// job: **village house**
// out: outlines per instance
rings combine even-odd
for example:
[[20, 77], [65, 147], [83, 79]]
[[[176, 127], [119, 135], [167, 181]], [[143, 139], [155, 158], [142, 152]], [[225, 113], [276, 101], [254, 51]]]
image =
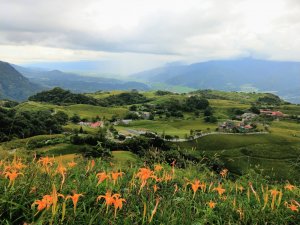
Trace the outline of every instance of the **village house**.
[[98, 121], [94, 123], [90, 122], [84, 122], [82, 121], [78, 123], [78, 125], [83, 126], [85, 126], [93, 128], [103, 127], [103, 125], [104, 125], [102, 121]]
[[83, 126], [89, 126], [93, 123], [89, 122], [86, 122], [80, 121], [78, 124], [78, 125]]
[[103, 122], [102, 121], [98, 121], [96, 122], [91, 124], [90, 127], [94, 128], [103, 127]]
[[123, 120], [118, 120], [113, 123], [115, 125], [128, 125], [134, 120], [130, 119], [121, 119]]
[[261, 109], [260, 112], [261, 115], [271, 116], [274, 117], [278, 117], [276, 118], [281, 117], [287, 116], [285, 114], [279, 111], [274, 111], [267, 109]]

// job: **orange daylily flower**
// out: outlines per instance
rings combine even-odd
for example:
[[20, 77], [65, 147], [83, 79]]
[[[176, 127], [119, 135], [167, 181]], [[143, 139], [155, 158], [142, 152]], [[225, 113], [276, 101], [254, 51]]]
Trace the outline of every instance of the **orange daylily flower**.
[[123, 205], [124, 204], [122, 203], [127, 201], [123, 198], [119, 198], [119, 195], [115, 196], [115, 197], [113, 201], [114, 206], [115, 210], [114, 213], [114, 217], [116, 217], [117, 209], [122, 209]]
[[200, 181], [199, 180], [195, 180], [194, 183], [190, 183], [192, 182], [188, 183], [191, 184], [193, 192], [194, 192], [193, 197], [194, 198], [196, 193], [200, 186]]
[[292, 191], [293, 190], [296, 188], [294, 185], [288, 184], [286, 185], [285, 185], [284, 189]]
[[37, 210], [40, 211], [41, 211], [46, 208], [47, 209], [51, 208], [50, 207], [53, 203], [53, 197], [50, 195], [44, 195], [42, 199], [43, 200], [37, 200], [31, 205], [38, 205]]
[[49, 165], [52, 166], [54, 161], [54, 158], [50, 158], [47, 156], [45, 157], [41, 157], [38, 161], [38, 163], [42, 164], [44, 167]]
[[73, 193], [73, 196], [69, 195], [67, 196], [65, 200], [72, 199], [72, 200], [74, 207], [74, 215], [76, 212], [77, 204], [80, 196], [83, 196], [83, 194], [81, 194]]
[[212, 190], [219, 192], [217, 193], [221, 196], [225, 191], [225, 189], [221, 187], [223, 186], [219, 184], [218, 187], [217, 187]]
[[228, 169], [223, 169], [220, 173], [220, 174], [222, 178], [226, 178], [226, 177], [228, 173]]
[[36, 162], [40, 164], [44, 167], [46, 173], [49, 173], [49, 166], [52, 166], [54, 162], [54, 158], [49, 158], [47, 155], [46, 157], [42, 157]]
[[97, 197], [97, 203], [100, 199], [104, 198], [105, 199], [105, 203], [107, 207], [107, 210], [105, 211], [108, 211], [108, 206], [113, 204], [114, 203], [114, 199], [119, 197], [121, 195], [119, 194], [114, 194], [112, 195], [111, 191], [107, 191], [105, 195], [101, 195]]
[[12, 167], [16, 170], [20, 170], [27, 167], [27, 166], [22, 163], [21, 160], [14, 160], [12, 164]]
[[9, 185], [9, 186], [14, 184], [16, 178], [20, 175], [24, 176], [24, 175], [23, 173], [19, 173], [15, 171], [10, 172], [6, 171], [8, 172], [4, 172], [6, 178], [8, 178], [10, 180]]
[[156, 193], [158, 189], [159, 189], [157, 185], [156, 184], [153, 186], [154, 192], [155, 193]]
[[293, 204], [293, 203], [289, 205], [287, 205], [287, 209], [288, 207], [291, 211], [295, 211], [298, 212], [299, 210], [298, 211], [298, 206]]
[[139, 177], [142, 182], [141, 183], [140, 190], [139, 188], [139, 193], [146, 184], [148, 179], [151, 178], [156, 179], [157, 177], [152, 174], [155, 173], [151, 170], [147, 168], [140, 168], [138, 174], [137, 172], [136, 177]]
[[160, 165], [155, 165], [155, 166], [154, 170], [158, 172], [164, 168]]
[[113, 182], [114, 182], [114, 184], [118, 181], [118, 177], [122, 177], [124, 173], [122, 172], [112, 172], [111, 174]]
[[76, 162], [72, 161], [67, 163], [70, 168], [72, 168], [76, 166], [78, 164]]
[[104, 172], [100, 172], [102, 173], [97, 173], [96, 176], [98, 179], [98, 181], [97, 186], [106, 179], [110, 178], [109, 177], [109, 175], [108, 175]]
[[151, 170], [147, 168], [140, 168], [138, 173], [135, 175], [138, 177], [143, 181], [147, 180], [147, 179], [155, 177], [153, 175], [154, 172]]
[[276, 197], [280, 192], [275, 189], [272, 189], [271, 191], [270, 189], [271, 195]]
[[216, 203], [211, 200], [207, 203], [211, 209], [215, 208], [216, 204]]

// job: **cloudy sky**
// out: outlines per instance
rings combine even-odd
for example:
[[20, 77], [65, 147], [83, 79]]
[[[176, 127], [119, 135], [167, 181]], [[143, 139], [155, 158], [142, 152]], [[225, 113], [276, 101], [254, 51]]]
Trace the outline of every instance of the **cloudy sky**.
[[42, 65], [57, 63], [92, 62], [94, 66], [98, 62], [100, 67], [94, 67], [101, 72], [107, 72], [125, 74], [131, 73], [173, 62], [191, 63], [216, 59], [251, 57], [263, 59], [300, 61], [300, 0], [294, 0], [83, 0], [0, 0], [0, 60], [19, 64]]

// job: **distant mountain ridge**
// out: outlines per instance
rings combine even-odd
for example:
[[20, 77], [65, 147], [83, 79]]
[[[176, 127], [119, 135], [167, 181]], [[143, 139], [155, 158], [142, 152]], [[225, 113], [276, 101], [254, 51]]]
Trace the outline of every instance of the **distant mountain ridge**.
[[162, 67], [134, 74], [132, 77], [142, 81], [150, 82], [158, 82], [165, 83], [169, 85], [178, 85], [198, 89], [211, 89], [229, 91], [250, 91], [273, 92], [290, 101], [300, 103], [300, 62], [288, 62], [259, 60], [247, 58], [246, 59], [210, 61], [188, 65], [179, 65]]
[[49, 71], [37, 69], [27, 68], [15, 65], [14, 66], [15, 68], [32, 82], [42, 85], [48, 88], [59, 87], [70, 90], [76, 92], [93, 92], [101, 90], [129, 90], [133, 89], [142, 90], [150, 90], [150, 87], [144, 83], [132, 81], [124, 81], [116, 79], [106, 78], [100, 77], [82, 76], [77, 74], [71, 73], [67, 73], [57, 70], [53, 70]]
[[1, 61], [0, 62], [0, 99], [9, 99], [16, 100], [20, 101], [25, 100], [31, 95], [43, 89], [40, 85], [35, 84], [31, 82], [8, 63]]

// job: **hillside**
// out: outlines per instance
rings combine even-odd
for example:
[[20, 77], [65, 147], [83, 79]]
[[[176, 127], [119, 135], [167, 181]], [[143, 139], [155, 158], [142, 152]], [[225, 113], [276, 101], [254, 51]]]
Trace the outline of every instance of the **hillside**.
[[197, 63], [189, 65], [172, 65], [138, 73], [133, 75], [134, 78], [149, 82], [159, 82], [171, 85], [184, 86], [196, 89], [210, 89], [230, 91], [247, 91], [272, 92], [277, 94], [287, 100], [295, 103], [300, 102], [300, 62], [286, 62], [259, 60], [247, 58], [245, 58], [247, 59], [211, 61], [201, 63]]
[[[176, 158], [180, 161], [187, 158], [197, 160], [204, 152], [208, 156], [219, 155], [222, 163], [232, 172], [236, 174], [243, 174], [251, 168], [255, 168], [258, 164], [268, 176], [278, 179], [294, 179], [298, 169], [295, 170], [291, 168], [292, 163], [296, 163], [300, 150], [299, 145], [300, 131], [299, 127], [300, 115], [300, 106], [286, 103], [273, 94], [214, 91], [208, 90], [197, 91], [186, 94], [180, 94], [164, 91], [138, 92], [115, 91], [107, 92], [100, 92], [85, 94], [76, 94], [60, 89], [55, 89], [40, 93], [32, 97], [32, 101], [10, 106], [12, 110], [16, 110], [21, 125], [23, 116], [31, 118], [27, 125], [22, 128], [9, 125], [15, 111], [10, 112], [8, 108], [4, 108], [2, 112], [7, 119], [4, 123], [6, 127], [3, 131], [6, 139], [30, 137], [35, 130], [29, 131], [26, 126], [35, 127], [30, 125], [30, 121], [34, 119], [35, 115], [51, 114], [60, 121], [65, 123], [59, 127], [57, 134], [62, 130], [68, 134], [66, 139], [60, 140], [58, 145], [54, 143], [41, 149], [36, 148], [36, 152], [51, 150], [57, 154], [76, 153], [82, 146], [70, 143], [70, 138], [81, 130], [88, 137], [87, 141], [95, 144], [100, 130], [90, 127], [90, 124], [98, 120], [104, 122], [108, 140], [107, 145], [110, 150], [125, 150], [141, 156], [154, 146], [146, 144], [142, 134], [148, 133], [156, 135], [171, 143], [174, 149], [168, 155]], [[253, 116], [253, 119], [248, 119], [245, 123], [251, 126], [250, 130], [245, 130], [241, 127], [234, 130], [228, 129], [223, 132], [219, 130], [222, 124], [232, 121], [236, 124], [244, 123], [241, 117], [243, 114]], [[9, 141], [1, 146], [5, 149], [28, 148], [23, 144], [23, 139]], [[269, 109], [275, 112], [279, 111], [283, 113], [281, 117], [274, 117], [266, 115], [252, 114], [259, 109]], [[48, 129], [44, 129], [41, 124], [42, 134], [50, 133]], [[135, 142], [134, 138], [138, 138], [142, 137]]]
[[31, 81], [35, 83], [39, 84], [48, 88], [59, 87], [67, 89], [76, 92], [93, 92], [101, 90], [129, 90], [133, 89], [142, 90], [149, 90], [149, 86], [145, 84], [140, 82], [120, 80], [116, 79], [99, 77], [83, 76], [76, 74], [72, 73], [68, 73], [57, 70], [52, 70], [50, 71], [33, 68], [29, 68], [13, 65], [15, 69], [25, 76]]
[[0, 98], [5, 99], [5, 98], [15, 100], [21, 101], [26, 99], [31, 95], [42, 89], [41, 86], [38, 85], [31, 82], [16, 70], [8, 63], [0, 61]]

